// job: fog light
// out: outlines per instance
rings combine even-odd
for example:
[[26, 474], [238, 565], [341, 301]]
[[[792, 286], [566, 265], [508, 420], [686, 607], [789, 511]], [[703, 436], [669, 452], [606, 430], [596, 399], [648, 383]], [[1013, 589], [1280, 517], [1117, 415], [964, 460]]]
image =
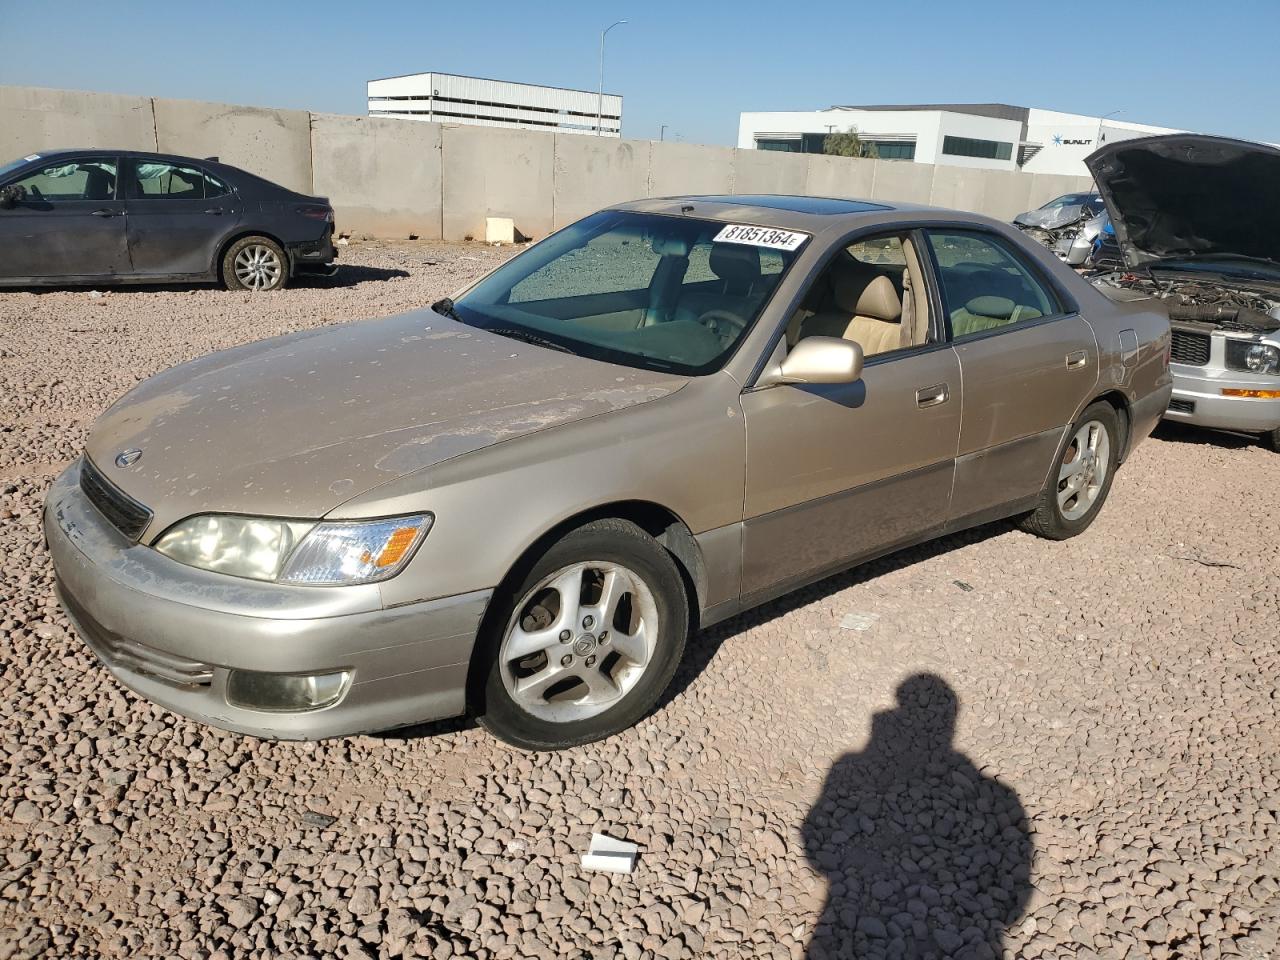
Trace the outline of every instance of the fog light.
[[229, 673], [225, 698], [232, 705], [252, 710], [279, 712], [316, 710], [336, 703], [345, 693], [349, 685], [350, 673], [346, 671], [317, 675], [292, 675], [235, 670]]

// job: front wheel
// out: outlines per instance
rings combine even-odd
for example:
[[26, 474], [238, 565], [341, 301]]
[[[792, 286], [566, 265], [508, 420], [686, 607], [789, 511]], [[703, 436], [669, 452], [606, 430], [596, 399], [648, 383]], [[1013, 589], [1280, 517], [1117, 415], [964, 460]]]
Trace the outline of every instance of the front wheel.
[[285, 286], [288, 276], [288, 261], [285, 253], [279, 245], [269, 238], [260, 236], [243, 237], [231, 245], [223, 256], [222, 275], [224, 286], [231, 291], [246, 290], [256, 292], [276, 290]]
[[1280, 453], [1280, 426], [1262, 435], [1264, 442], [1273, 452]]
[[1115, 410], [1109, 403], [1100, 402], [1090, 405], [1070, 428], [1069, 438], [1060, 459], [1051, 470], [1037, 508], [1023, 520], [1022, 527], [1026, 531], [1048, 539], [1064, 540], [1084, 532], [1095, 519], [1109, 492], [1118, 460], [1119, 421]]
[[573, 531], [551, 547], [513, 587], [496, 594], [477, 653], [484, 683], [480, 722], [499, 738], [524, 749], [552, 750], [602, 739], [633, 725], [650, 710], [667, 687], [683, 654], [688, 628], [688, 601], [681, 574], [665, 549], [633, 523], [615, 519], [595, 521]]

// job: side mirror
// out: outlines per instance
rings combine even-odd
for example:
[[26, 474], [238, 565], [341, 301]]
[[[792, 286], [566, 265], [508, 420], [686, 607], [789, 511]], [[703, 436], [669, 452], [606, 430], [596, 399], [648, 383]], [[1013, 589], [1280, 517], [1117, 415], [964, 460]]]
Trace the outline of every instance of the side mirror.
[[861, 379], [864, 357], [862, 349], [858, 343], [840, 338], [815, 336], [802, 339], [792, 348], [782, 362], [766, 370], [757, 381], [757, 388], [785, 384], [830, 384], [851, 383]]
[[20, 185], [11, 185], [0, 189], [0, 209], [12, 209], [25, 195], [25, 188]]

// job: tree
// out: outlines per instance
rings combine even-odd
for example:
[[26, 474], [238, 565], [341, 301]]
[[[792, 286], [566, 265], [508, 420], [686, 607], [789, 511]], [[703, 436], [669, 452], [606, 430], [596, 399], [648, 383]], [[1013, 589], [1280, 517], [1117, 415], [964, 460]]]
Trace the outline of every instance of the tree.
[[823, 147], [823, 152], [828, 155], [863, 158], [877, 158], [878, 154], [874, 144], [862, 142], [856, 127], [850, 127], [846, 132], [831, 132], [824, 138]]

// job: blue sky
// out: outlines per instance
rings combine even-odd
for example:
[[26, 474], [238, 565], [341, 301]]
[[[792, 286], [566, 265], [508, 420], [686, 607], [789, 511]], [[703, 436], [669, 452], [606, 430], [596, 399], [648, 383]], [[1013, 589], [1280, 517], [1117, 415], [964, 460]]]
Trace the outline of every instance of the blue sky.
[[[306, 3], [221, 0], [216, 5], [58, 0], [57, 28], [24, 38], [23, 18], [12, 11], [0, 61], [0, 83], [38, 85], [364, 114], [366, 79], [430, 70], [596, 89], [599, 30], [618, 18], [631, 21], [609, 34], [605, 90], [624, 95], [624, 136], [657, 139], [660, 125], [688, 142], [733, 143], [743, 110], [818, 109], [835, 103], [1006, 102], [1126, 119], [1259, 140], [1280, 141], [1279, 2], [1114, 1], [1109, 3], [1023, 2], [921, 2], [806, 0], [526, 2], [395, 2], [312, 0]], [[17, 0], [0, 0], [0, 12], [17, 10]]]

